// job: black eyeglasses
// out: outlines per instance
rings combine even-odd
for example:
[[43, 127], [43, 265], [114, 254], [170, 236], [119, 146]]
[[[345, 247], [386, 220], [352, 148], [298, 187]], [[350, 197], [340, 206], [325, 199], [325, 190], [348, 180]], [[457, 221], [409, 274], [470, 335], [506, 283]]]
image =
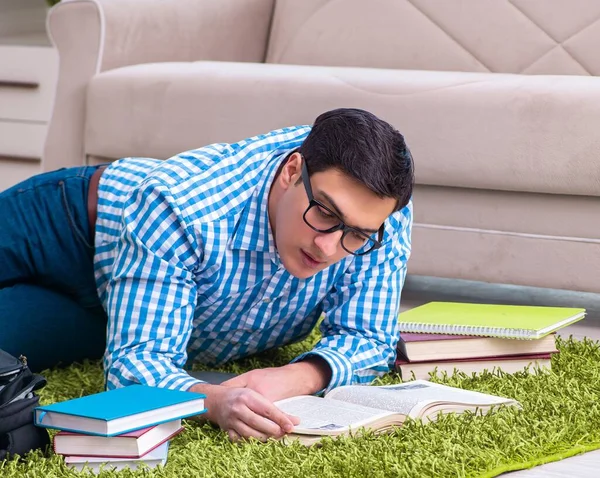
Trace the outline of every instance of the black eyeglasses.
[[374, 239], [371, 235], [359, 229], [346, 225], [340, 217], [332, 210], [314, 198], [312, 188], [308, 171], [304, 157], [302, 157], [302, 167], [301, 171], [302, 179], [309, 201], [309, 206], [305, 211], [303, 217], [306, 224], [314, 230], [321, 233], [331, 233], [342, 230], [341, 244], [344, 250], [353, 255], [361, 256], [381, 247], [381, 243], [383, 236], [383, 224], [378, 231], [378, 240]]

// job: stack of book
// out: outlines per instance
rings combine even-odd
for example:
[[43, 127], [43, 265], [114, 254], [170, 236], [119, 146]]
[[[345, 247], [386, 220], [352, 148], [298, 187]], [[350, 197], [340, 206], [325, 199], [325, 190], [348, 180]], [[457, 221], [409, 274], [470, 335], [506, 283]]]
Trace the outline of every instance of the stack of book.
[[432, 372], [446, 372], [450, 374], [457, 370], [468, 374], [497, 369], [510, 373], [525, 370], [535, 373], [540, 370], [550, 370], [552, 354], [558, 353], [555, 342], [555, 331], [584, 318], [586, 309], [547, 307], [439, 302], [432, 302], [399, 314], [401, 336], [398, 343], [395, 369], [404, 379], [428, 379]]
[[183, 430], [181, 419], [205, 413], [204, 402], [205, 396], [201, 394], [137, 385], [130, 386], [36, 408], [34, 418], [36, 426], [60, 430], [53, 439], [54, 452], [64, 456], [66, 464], [78, 470], [87, 469], [96, 472], [105, 469], [119, 470], [126, 468], [134, 469], [141, 465], [152, 468], [166, 463], [170, 439]]

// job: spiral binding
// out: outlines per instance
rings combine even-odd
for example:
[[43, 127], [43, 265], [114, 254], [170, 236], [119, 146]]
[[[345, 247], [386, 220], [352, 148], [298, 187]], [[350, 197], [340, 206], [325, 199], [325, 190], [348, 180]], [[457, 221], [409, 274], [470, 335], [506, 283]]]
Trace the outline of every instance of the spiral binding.
[[497, 327], [462, 325], [451, 325], [429, 324], [407, 322], [403, 322], [399, 324], [400, 326], [400, 331], [406, 333], [428, 333], [437, 334], [460, 335], [469, 335], [508, 338], [525, 340], [533, 338], [532, 331], [525, 329], [509, 329]]

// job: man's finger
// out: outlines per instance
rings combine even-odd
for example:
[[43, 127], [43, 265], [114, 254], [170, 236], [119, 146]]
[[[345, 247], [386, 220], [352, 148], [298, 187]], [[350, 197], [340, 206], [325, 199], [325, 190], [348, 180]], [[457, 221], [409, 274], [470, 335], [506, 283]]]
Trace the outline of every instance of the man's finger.
[[235, 430], [233, 430], [234, 437], [237, 434], [237, 440], [232, 439], [232, 433], [229, 434], [231, 441], [238, 441], [242, 439], [255, 438], [262, 442], [266, 442], [271, 435], [266, 434], [259, 431], [249, 426], [242, 422], [238, 422], [235, 426]]
[[287, 416], [294, 425], [299, 425], [300, 423], [300, 418], [296, 416], [288, 414], [286, 414]]
[[264, 421], [273, 423], [277, 425], [283, 433], [288, 433], [292, 431], [295, 424], [291, 417], [282, 411], [271, 402], [260, 394], [254, 393], [251, 400], [248, 404], [248, 408], [256, 414], [249, 418], [254, 421], [243, 420], [253, 428], [257, 428], [262, 430], [261, 423], [256, 421], [257, 417], [261, 417]]
[[[281, 426], [249, 408], [248, 408], [246, 413], [238, 417], [244, 425], [250, 429], [265, 436], [280, 437], [285, 433]], [[239, 427], [236, 426], [236, 430], [239, 432]]]

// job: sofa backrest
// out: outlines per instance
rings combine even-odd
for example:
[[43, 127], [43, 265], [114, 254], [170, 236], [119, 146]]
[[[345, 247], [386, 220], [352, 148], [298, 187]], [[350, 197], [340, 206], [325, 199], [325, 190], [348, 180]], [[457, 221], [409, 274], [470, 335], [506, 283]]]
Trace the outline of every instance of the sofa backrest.
[[309, 65], [351, 66], [404, 69], [514, 73], [532, 74], [589, 75], [600, 76], [600, 1], [596, 0], [276, 0], [266, 62]]

